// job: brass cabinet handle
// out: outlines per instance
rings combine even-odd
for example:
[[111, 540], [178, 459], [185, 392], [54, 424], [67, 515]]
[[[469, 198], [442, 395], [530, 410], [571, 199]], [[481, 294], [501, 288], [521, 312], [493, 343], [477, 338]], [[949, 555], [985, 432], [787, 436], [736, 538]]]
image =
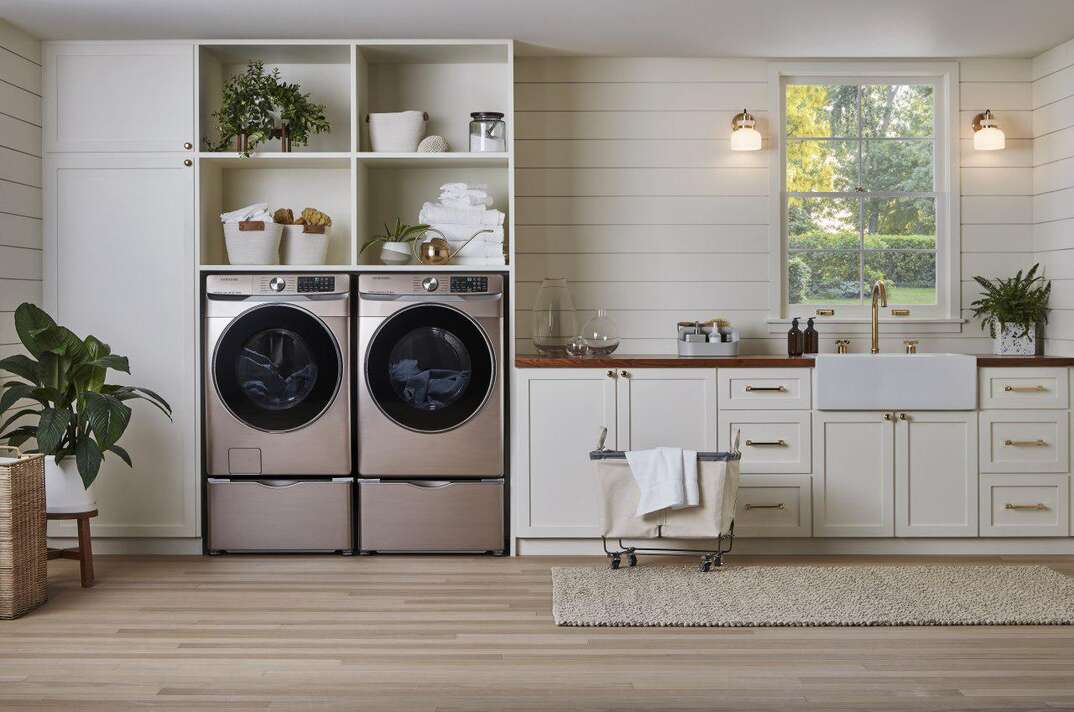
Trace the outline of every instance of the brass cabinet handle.
[[785, 386], [759, 386], [745, 385], [745, 391], [750, 392], [786, 392], [787, 390]]
[[610, 378], [615, 378], [617, 373], [613, 370], [608, 370], [607, 373], [607, 377]]
[[193, 161], [190, 159], [186, 159], [182, 162], [184, 166], [189, 167], [193, 165]]
[[748, 503], [744, 505], [746, 511], [755, 510], [777, 510], [781, 511], [785, 509], [784, 503], [770, 504], [752, 504]]
[[183, 145], [184, 149], [185, 149], [189, 150], [193, 148], [193, 144], [190, 142], [185, 142]]
[[745, 444], [748, 446], [755, 447], [772, 446], [783, 447], [787, 446], [786, 440], [781, 439], [774, 441], [755, 441], [747, 439]]
[[1045, 392], [1046, 390], [1045, 386], [1037, 384], [1039, 385], [1027, 386], [1021, 386], [1005, 385], [1003, 391], [1017, 393], [1023, 392], [1027, 393], [1032, 392]]
[[629, 372], [625, 370], [621, 370], [619, 375], [624, 378], [628, 378], [630, 377], [630, 373]]
[[1044, 447], [1048, 444], [1043, 439], [1029, 440], [1017, 440], [1007, 439], [1003, 442], [1005, 446], [1016, 447]]
[[1004, 508], [1007, 510], [1040, 511], [1047, 511], [1048, 507], [1044, 503], [1028, 504], [1024, 504], [1006, 503]]

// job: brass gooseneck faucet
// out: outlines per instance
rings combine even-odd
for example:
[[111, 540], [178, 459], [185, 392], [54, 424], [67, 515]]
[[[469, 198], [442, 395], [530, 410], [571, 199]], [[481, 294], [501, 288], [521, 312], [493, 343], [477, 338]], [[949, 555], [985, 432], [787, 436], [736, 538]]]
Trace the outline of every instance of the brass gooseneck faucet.
[[879, 322], [878, 318], [879, 314], [878, 307], [887, 307], [887, 299], [885, 282], [881, 279], [876, 281], [872, 287], [871, 296], [871, 353], [875, 354], [879, 353]]

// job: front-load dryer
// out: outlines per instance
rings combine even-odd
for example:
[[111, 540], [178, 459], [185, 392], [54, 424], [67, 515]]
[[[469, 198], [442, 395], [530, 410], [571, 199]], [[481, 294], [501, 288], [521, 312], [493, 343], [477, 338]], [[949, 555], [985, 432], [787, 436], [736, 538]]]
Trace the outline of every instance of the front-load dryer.
[[207, 276], [204, 307], [205, 387], [205, 430], [207, 472], [210, 477], [259, 476], [348, 476], [352, 473], [349, 356], [351, 309], [349, 276], [344, 274], [219, 274]]

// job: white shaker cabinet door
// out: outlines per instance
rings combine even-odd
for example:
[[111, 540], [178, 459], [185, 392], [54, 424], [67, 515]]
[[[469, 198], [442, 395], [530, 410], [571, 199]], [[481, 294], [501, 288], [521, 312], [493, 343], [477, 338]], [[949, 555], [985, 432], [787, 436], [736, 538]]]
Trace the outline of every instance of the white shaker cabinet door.
[[153, 42], [56, 42], [45, 45], [45, 152], [192, 152], [194, 145], [194, 45], [190, 42], [157, 41]]
[[976, 537], [978, 533], [978, 479], [977, 412], [935, 412], [898, 412], [896, 423], [896, 535], [902, 537]]
[[197, 350], [196, 287], [194, 276], [193, 192], [194, 169], [183, 164], [182, 156], [142, 158], [96, 158], [71, 156], [46, 160], [45, 307], [57, 321], [83, 338], [90, 333], [111, 346], [113, 352], [129, 357], [131, 375], [109, 371], [110, 382], [135, 384], [156, 391], [173, 406], [173, 422], [148, 403], [133, 401], [131, 423], [119, 444], [129, 451], [135, 467], [129, 468], [115, 454], [107, 454], [95, 487], [100, 516], [93, 524], [94, 536], [155, 537], [198, 537], [196, 513], [197, 500], [195, 402]]
[[890, 537], [894, 535], [894, 422], [891, 413], [871, 412], [815, 412], [813, 430], [814, 488], [814, 537]]
[[715, 451], [717, 447], [717, 394], [715, 369], [674, 368], [640, 368], [636, 369], [618, 369], [616, 377], [618, 384], [617, 410], [618, 414], [618, 450], [637, 450], [659, 447], [676, 447], [699, 451]]
[[596, 448], [601, 427], [609, 430], [605, 446], [612, 449], [620, 447], [616, 434], [616, 372], [605, 369], [517, 369], [513, 429], [515, 434], [512, 473], [515, 505], [514, 534], [521, 537], [595, 537], [600, 535], [598, 494], [588, 455]]

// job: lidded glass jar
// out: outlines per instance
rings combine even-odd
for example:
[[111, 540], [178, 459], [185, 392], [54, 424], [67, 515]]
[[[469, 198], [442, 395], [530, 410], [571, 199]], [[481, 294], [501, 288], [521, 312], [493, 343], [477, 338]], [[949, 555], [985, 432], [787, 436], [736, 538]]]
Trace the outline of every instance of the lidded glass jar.
[[545, 355], [564, 355], [568, 342], [578, 336], [576, 313], [566, 278], [545, 278], [542, 282], [535, 299], [533, 310], [533, 344], [539, 353]]
[[504, 114], [499, 112], [472, 112], [469, 127], [469, 152], [506, 152], [506, 126], [504, 120]]
[[581, 335], [588, 349], [588, 353], [599, 356], [612, 354], [617, 348], [620, 340], [617, 324], [608, 315], [607, 309], [599, 308], [594, 316], [588, 320], [582, 328]]

